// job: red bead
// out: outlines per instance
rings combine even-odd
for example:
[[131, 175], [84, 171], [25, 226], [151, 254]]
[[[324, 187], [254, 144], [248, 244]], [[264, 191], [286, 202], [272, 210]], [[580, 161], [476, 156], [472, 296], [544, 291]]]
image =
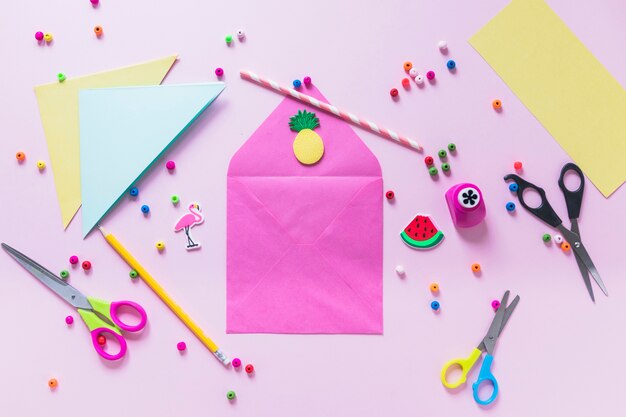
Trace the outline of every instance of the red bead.
[[92, 263], [88, 261], [84, 261], [82, 264], [82, 268], [85, 270], [90, 270], [92, 266], [91, 264]]
[[514, 162], [514, 169], [517, 170], [521, 170], [523, 166], [522, 162], [518, 161]]
[[398, 96], [398, 92], [399, 93], [397, 89], [396, 88], [392, 88], [390, 91], [391, 98], [392, 97], [394, 97]]
[[425, 157], [424, 161], [427, 166], [429, 166], [433, 165], [434, 161], [433, 157], [429, 156], [428, 156], [426, 157]]
[[100, 346], [105, 345], [106, 341], [106, 339], [103, 335], [99, 335], [97, 338], [97, 341]]
[[249, 364], [245, 366], [245, 369], [246, 373], [250, 374], [254, 372], [254, 366], [251, 364]]
[[410, 82], [408, 78], [403, 78], [402, 81], [402, 86], [405, 88], [409, 88], [410, 84]]
[[391, 190], [390, 190], [386, 192], [386, 195], [385, 193], [387, 199], [390, 200], [394, 199], [395, 195], [395, 193]]

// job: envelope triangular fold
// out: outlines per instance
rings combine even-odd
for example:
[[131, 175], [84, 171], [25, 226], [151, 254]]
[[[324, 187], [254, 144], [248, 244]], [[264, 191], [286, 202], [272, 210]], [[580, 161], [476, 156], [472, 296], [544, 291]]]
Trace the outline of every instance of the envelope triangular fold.
[[224, 83], [194, 84], [132, 87], [86, 90], [80, 91], [80, 151], [83, 236], [87, 235], [97, 223], [116, 203], [120, 198], [187, 129], [224, 89]]

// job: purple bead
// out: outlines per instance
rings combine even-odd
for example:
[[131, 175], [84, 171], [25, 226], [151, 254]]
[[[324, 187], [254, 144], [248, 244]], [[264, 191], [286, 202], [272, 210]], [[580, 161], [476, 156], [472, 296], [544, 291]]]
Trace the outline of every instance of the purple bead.
[[99, 4], [99, 0], [90, 0], [91, 4], [93, 5], [97, 5]]
[[166, 162], [166, 168], [169, 170], [171, 170], [175, 169], [176, 165], [174, 161], [170, 160]]
[[69, 315], [65, 318], [65, 321], [68, 326], [69, 325], [73, 324], [74, 321], [73, 316]]
[[306, 86], [309, 86], [310, 85], [312, 81], [310, 76], [305, 76], [307, 77], [304, 77], [303, 81]]
[[241, 360], [239, 358], [235, 358], [232, 360], [232, 364], [234, 368], [239, 368], [241, 365]]
[[498, 300], [493, 300], [491, 304], [491, 305], [494, 310], [498, 310], [498, 309], [500, 306], [500, 301]]
[[70, 264], [74, 265], [78, 263], [79, 261], [79, 260], [78, 256], [74, 255], [72, 255], [69, 259]]
[[35, 37], [37, 41], [40, 41], [44, 39], [44, 35], [43, 32], [39, 31], [35, 33]]
[[182, 341], [178, 343], [177, 344], [177, 348], [179, 351], [183, 351], [186, 350], [186, 343]]
[[215, 69], [215, 72], [216, 76], [221, 77], [224, 75], [224, 70], [220, 67], [219, 67]]
[[435, 77], [435, 72], [431, 70], [426, 73], [426, 76], [428, 80], [433, 80]]

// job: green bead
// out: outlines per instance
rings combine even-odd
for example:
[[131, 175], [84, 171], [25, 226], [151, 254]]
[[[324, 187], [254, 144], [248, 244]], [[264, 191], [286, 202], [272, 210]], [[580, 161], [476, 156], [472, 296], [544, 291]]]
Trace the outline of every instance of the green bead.
[[61, 82], [65, 81], [66, 77], [63, 73], [58, 73], [57, 76], [58, 81]]
[[438, 156], [443, 159], [444, 158], [446, 158], [447, 154], [447, 152], [443, 149], [438, 152]]
[[233, 400], [236, 396], [235, 392], [231, 390], [227, 392], [227, 397], [229, 400]]
[[551, 235], [546, 233], [542, 236], [542, 240], [545, 242], [549, 242], [551, 239]]
[[68, 278], [69, 276], [69, 272], [66, 270], [62, 270], [60, 273], [60, 277], [64, 280]]
[[429, 168], [429, 174], [432, 176], [434, 176], [438, 174], [438, 172], [437, 168], [433, 166], [434, 167]]
[[172, 195], [171, 198], [171, 203], [175, 205], [179, 203], [180, 201], [179, 197], [176, 195]]
[[133, 279], [138, 277], [138, 275], [137, 271], [133, 270], [132, 269], [129, 273], [129, 276]]
[[455, 152], [456, 150], [456, 145], [453, 143], [449, 143], [448, 146], [448, 150], [451, 152]]
[[230, 44], [231, 43], [233, 39], [232, 35], [227, 35], [225, 38], [226, 43]]
[[443, 171], [447, 172], [448, 171], [450, 170], [450, 165], [447, 163], [443, 163], [441, 167]]

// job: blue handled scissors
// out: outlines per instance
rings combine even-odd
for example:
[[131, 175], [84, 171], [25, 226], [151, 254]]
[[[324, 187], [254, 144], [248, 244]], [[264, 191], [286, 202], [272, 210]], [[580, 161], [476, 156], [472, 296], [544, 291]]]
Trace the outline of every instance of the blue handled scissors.
[[[505, 181], [513, 180], [518, 184], [517, 193], [518, 199], [523, 207], [532, 214], [547, 224], [559, 230], [565, 239], [571, 246], [576, 258], [577, 263], [586, 287], [592, 300], [595, 301], [589, 274], [590, 273], [604, 294], [608, 296], [607, 290], [590, 256], [581, 241], [578, 223], [578, 218], [580, 213], [584, 188], [584, 176], [580, 168], [572, 163], [567, 163], [562, 168], [558, 184], [564, 196], [571, 225], [570, 229], [566, 228], [559, 217], [548, 202], [544, 189], [524, 180], [517, 175], [509, 174], [504, 177]], [[540, 204], [536, 207], [531, 207], [525, 202], [523, 192], [528, 189], [532, 189], [538, 192], [541, 198]], [[579, 188], [573, 191], [567, 188], [564, 181], [564, 177], [568, 172], [572, 172], [579, 178], [580, 182]]]
[[[486, 335], [482, 340], [478, 347], [473, 350], [469, 357], [453, 359], [444, 365], [441, 372], [441, 381], [444, 386], [451, 389], [457, 388], [466, 382], [468, 374], [473, 367], [485, 351], [487, 353], [480, 370], [478, 378], [472, 386], [474, 400], [481, 405], [487, 405], [492, 403], [496, 398], [498, 394], [498, 383], [491, 370], [494, 349], [498, 338], [520, 299], [519, 294], [514, 298], [510, 305], [507, 306], [510, 291], [507, 290], [504, 294], [500, 306], [496, 312], [488, 331]], [[479, 389], [482, 384], [488, 382], [494, 387], [491, 395], [487, 400], [482, 400], [479, 396]], [[452, 368], [460, 368], [461, 372], [459, 379], [453, 382], [449, 382], [447, 378], [448, 371]]]
[[[75, 308], [83, 319], [91, 333], [92, 343], [97, 353], [105, 359], [110, 360], [122, 359], [127, 350], [127, 344], [120, 330], [131, 332], [138, 332], [146, 326], [147, 318], [145, 310], [137, 303], [130, 301], [109, 302], [85, 296], [79, 291], [30, 258], [2, 242], [1, 247], [22, 266], [36, 278]], [[129, 308], [135, 312], [140, 318], [139, 323], [133, 325], [123, 322], [119, 317], [117, 311], [122, 306]], [[112, 354], [104, 350], [103, 346], [98, 342], [98, 337], [105, 335], [117, 340], [120, 348], [119, 352]]]

